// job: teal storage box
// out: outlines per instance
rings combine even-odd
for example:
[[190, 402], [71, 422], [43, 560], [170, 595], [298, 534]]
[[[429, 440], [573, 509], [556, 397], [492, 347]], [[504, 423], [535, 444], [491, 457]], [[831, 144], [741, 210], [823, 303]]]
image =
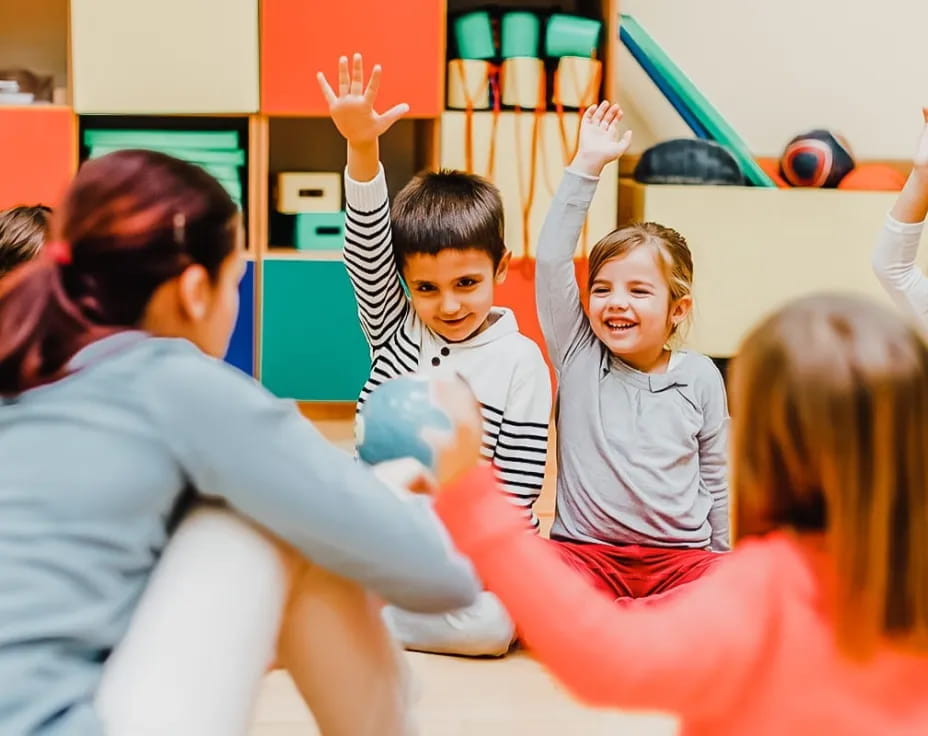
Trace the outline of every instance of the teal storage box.
[[294, 242], [296, 248], [300, 250], [330, 251], [342, 249], [344, 239], [345, 219], [345, 213], [343, 211], [330, 213], [313, 212], [301, 213], [296, 215]]

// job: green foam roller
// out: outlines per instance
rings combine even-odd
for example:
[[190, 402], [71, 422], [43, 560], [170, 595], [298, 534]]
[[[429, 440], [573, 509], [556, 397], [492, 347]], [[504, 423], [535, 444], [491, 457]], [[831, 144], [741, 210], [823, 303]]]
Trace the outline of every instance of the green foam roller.
[[312, 212], [300, 213], [296, 215], [295, 236], [295, 247], [300, 250], [341, 250], [344, 241], [345, 213], [341, 212]]
[[177, 131], [155, 130], [114, 130], [92, 129], [84, 131], [84, 142], [89, 148], [99, 144], [112, 146], [146, 148], [161, 148], [165, 147], [218, 150], [239, 149], [238, 133], [234, 131]]
[[540, 37], [540, 18], [534, 13], [522, 11], [506, 12], [502, 17], [501, 38], [501, 58], [530, 57], [538, 57]]
[[599, 20], [566, 14], [553, 14], [549, 19], [546, 27], [545, 42], [545, 55], [550, 58], [558, 58], [566, 56], [589, 57], [594, 56], [598, 48], [602, 24]]
[[476, 11], [456, 17], [453, 24], [454, 34], [457, 45], [459, 58], [468, 59], [491, 59], [496, 57], [496, 48], [494, 42], [490, 14], [486, 11]]

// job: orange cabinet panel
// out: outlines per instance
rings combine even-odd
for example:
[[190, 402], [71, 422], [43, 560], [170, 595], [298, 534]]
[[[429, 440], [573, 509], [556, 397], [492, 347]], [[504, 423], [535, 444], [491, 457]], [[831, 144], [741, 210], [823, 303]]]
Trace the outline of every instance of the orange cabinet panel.
[[68, 107], [30, 107], [0, 108], [0, 172], [0, 209], [21, 204], [43, 204], [54, 206], [59, 203], [66, 187], [76, 170], [77, 160], [76, 118]]
[[[514, 312], [519, 326], [520, 332], [536, 342], [542, 350], [551, 372], [552, 383], [556, 385], [556, 379], [538, 319], [535, 298], [535, 260], [531, 258], [512, 258], [505, 282], [497, 288], [494, 303], [499, 306], [511, 308]], [[586, 288], [588, 273], [588, 262], [586, 258], [579, 258], [574, 261], [576, 277], [585, 309], [587, 305]]]
[[445, 24], [445, 0], [407, 0], [397, 3], [380, 0], [262, 0], [261, 9], [261, 110], [269, 115], [326, 115], [327, 109], [315, 78], [317, 71], [324, 71], [334, 87], [339, 56], [359, 51], [365, 56], [366, 74], [376, 62], [384, 68], [384, 76], [378, 100], [378, 110], [384, 110], [400, 101], [409, 103], [413, 117], [438, 117], [443, 107]]

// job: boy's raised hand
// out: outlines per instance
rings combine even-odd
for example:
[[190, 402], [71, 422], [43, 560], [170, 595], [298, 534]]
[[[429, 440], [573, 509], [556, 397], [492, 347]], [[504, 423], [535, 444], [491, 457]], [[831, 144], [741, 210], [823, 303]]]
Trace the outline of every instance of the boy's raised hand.
[[603, 101], [597, 106], [593, 105], [586, 109], [581, 122], [578, 149], [571, 167], [587, 174], [598, 176], [604, 166], [614, 159], [618, 158], [628, 150], [631, 140], [631, 130], [627, 131], [619, 138], [618, 127], [623, 115], [621, 108], [616, 104], [611, 104], [607, 101]]
[[354, 53], [350, 74], [348, 57], [340, 57], [338, 65], [338, 94], [335, 93], [322, 72], [317, 72], [317, 80], [328, 104], [331, 118], [339, 131], [351, 146], [364, 146], [373, 143], [410, 109], [407, 103], [401, 103], [379, 115], [373, 108], [380, 84], [381, 70], [379, 65], [374, 66], [366, 87], [363, 86], [363, 62], [361, 54]]

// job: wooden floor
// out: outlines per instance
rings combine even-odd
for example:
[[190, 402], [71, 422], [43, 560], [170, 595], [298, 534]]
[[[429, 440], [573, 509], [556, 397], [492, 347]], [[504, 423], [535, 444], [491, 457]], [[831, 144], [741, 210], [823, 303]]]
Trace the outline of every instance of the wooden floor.
[[[677, 733], [676, 721], [663, 715], [621, 713], [588, 709], [577, 704], [528, 656], [519, 652], [499, 660], [479, 660], [409, 653], [418, 693], [415, 707], [420, 736], [672, 736]], [[257, 707], [255, 723], [249, 736], [313, 736], [319, 733], [286, 673], [276, 672], [267, 677]]]
[[[414, 674], [418, 695], [415, 706], [421, 736], [619, 736], [672, 736], [678, 732], [675, 720], [665, 715], [622, 713], [589, 709], [578, 704], [535, 662], [525, 653], [518, 651], [502, 659], [474, 659], [407, 653]], [[278, 670], [267, 677], [257, 706], [254, 726], [249, 736], [310, 736], [318, 733], [311, 717], [286, 674]], [[313, 422], [330, 441], [348, 449], [352, 446], [352, 421], [327, 413]], [[553, 456], [549, 461], [545, 488], [536, 507], [544, 532], [550, 527], [554, 510]]]

